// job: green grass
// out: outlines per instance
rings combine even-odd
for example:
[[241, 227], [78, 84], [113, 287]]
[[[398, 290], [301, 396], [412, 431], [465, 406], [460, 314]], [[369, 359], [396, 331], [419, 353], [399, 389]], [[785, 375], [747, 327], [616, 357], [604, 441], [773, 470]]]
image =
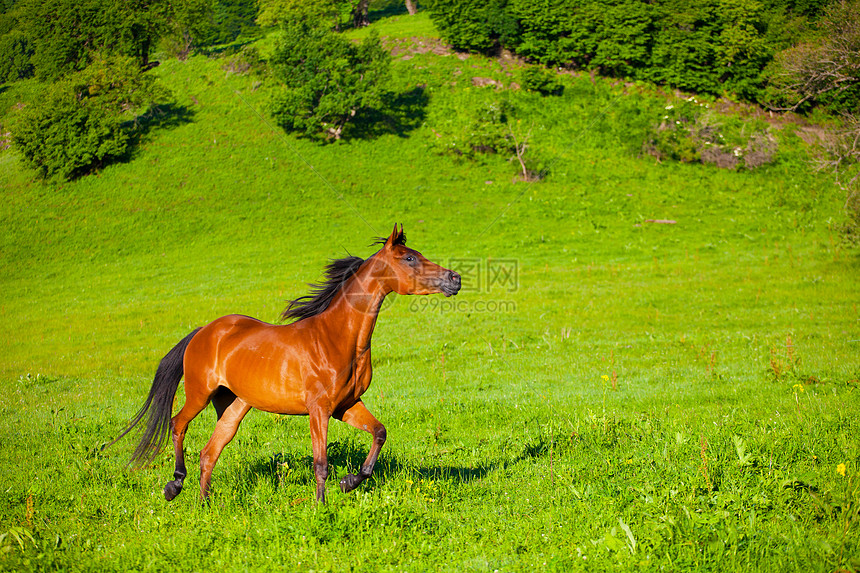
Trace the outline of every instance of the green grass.
[[[321, 146], [274, 131], [264, 118], [269, 86], [256, 77], [229, 75], [218, 57], [164, 62], [157, 72], [191, 114], [188, 121], [147, 134], [132, 160], [60, 187], [34, 182], [13, 151], [0, 152], [3, 194], [0, 266], [2, 353], [0, 360], [0, 567], [12, 570], [240, 570], [279, 567], [289, 570], [759, 570], [828, 571], [860, 568], [857, 486], [860, 479], [858, 255], [840, 245], [841, 197], [825, 176], [808, 173], [802, 143], [786, 128], [778, 162], [755, 171], [729, 171], [638, 157], [639, 138], [662, 97], [622, 94], [623, 86], [566, 75], [563, 97], [514, 96], [520, 120], [534, 126], [533, 151], [552, 167], [541, 183], [513, 182], [516, 169], [501, 156], [470, 164], [434, 152], [434, 127], [475, 76], [513, 82], [517, 71], [475, 56], [411, 53], [393, 60], [399, 89], [426, 83], [424, 118], [405, 132]], [[411, 245], [442, 265], [478, 265], [481, 282], [452, 299], [397, 297], [381, 316], [374, 338], [375, 377], [365, 401], [389, 431], [375, 476], [351, 494], [341, 494], [330, 479], [328, 507], [315, 505], [307, 419], [251, 413], [215, 468], [211, 505], [197, 502], [195, 457], [214, 426], [211, 409], [191, 424], [186, 444], [191, 472], [185, 493], [168, 505], [160, 491], [172, 474], [173, 457], [165, 453], [143, 471], [125, 470], [132, 440], [101, 451], [142, 403], [159, 359], [192, 328], [232, 311], [274, 320], [288, 299], [303, 294], [331, 256], [372, 254], [371, 239], [388, 231], [402, 221]], [[365, 457], [370, 439], [334, 422], [329, 438], [333, 479], [355, 469]], [[423, 15], [378, 21], [383, 36], [430, 35]], [[14, 125], [14, 105], [39, 94], [33, 83], [0, 92], [0, 123]], [[516, 283], [488, 284], [493, 260], [517, 269]]]

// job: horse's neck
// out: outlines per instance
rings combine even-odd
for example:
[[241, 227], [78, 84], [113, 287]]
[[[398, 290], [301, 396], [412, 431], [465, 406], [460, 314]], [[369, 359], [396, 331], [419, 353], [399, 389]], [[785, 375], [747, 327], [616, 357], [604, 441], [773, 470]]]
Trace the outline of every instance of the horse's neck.
[[336, 323], [333, 327], [342, 329], [343, 334], [349, 337], [350, 341], [355, 341], [356, 353], [363, 353], [369, 350], [372, 335], [381, 306], [388, 292], [379, 281], [373, 278], [371, 266], [361, 268], [347, 283], [342, 290], [337, 294], [326, 312]]

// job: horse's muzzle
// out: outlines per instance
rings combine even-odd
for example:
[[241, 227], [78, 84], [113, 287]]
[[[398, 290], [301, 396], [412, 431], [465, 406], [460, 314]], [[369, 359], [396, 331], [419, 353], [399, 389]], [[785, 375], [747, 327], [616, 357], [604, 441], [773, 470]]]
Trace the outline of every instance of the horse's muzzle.
[[441, 282], [440, 287], [442, 292], [446, 297], [456, 295], [459, 291], [461, 287], [461, 277], [458, 273], [448, 270], [446, 276]]

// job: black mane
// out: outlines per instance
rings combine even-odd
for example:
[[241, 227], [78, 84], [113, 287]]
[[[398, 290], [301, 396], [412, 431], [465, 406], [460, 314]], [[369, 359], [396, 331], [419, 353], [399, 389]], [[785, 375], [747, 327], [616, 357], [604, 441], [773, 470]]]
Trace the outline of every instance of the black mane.
[[335, 295], [349, 278], [357, 272], [364, 259], [354, 256], [350, 256], [340, 259], [332, 260], [326, 267], [324, 281], [318, 284], [311, 284], [311, 291], [309, 295], [303, 296], [289, 302], [288, 306], [281, 314], [281, 321], [292, 319], [300, 320], [316, 315], [326, 310]]

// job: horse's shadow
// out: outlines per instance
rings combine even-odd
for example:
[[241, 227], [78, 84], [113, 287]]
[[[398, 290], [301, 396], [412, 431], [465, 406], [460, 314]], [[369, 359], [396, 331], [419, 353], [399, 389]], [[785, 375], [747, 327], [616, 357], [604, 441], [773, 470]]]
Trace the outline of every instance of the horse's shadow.
[[[368, 480], [378, 486], [384, 485], [386, 481], [405, 476], [409, 479], [448, 482], [453, 485], [467, 484], [484, 478], [488, 475], [525, 459], [537, 457], [543, 453], [540, 449], [526, 447], [518, 456], [501, 459], [489, 459], [478, 465], [417, 464], [410, 460], [405, 460], [396, 454], [383, 451], [375, 465], [372, 477]], [[277, 453], [267, 457], [260, 457], [251, 463], [240, 466], [237, 470], [236, 481], [246, 484], [253, 490], [258, 484], [267, 483], [275, 492], [286, 483], [305, 485], [312, 488], [315, 483], [312, 456], [298, 453]], [[338, 480], [348, 473], [357, 474], [368, 452], [352, 440], [343, 442], [334, 442], [328, 445], [328, 460], [330, 471], [328, 487], [337, 487]]]

